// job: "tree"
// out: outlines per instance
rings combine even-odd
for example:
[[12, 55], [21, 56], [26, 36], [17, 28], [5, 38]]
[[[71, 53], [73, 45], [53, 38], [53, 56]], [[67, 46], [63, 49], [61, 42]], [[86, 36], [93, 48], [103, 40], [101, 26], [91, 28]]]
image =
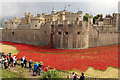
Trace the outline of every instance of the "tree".
[[93, 17], [93, 22], [95, 25], [95, 21], [102, 15], [99, 14]]
[[88, 22], [89, 14], [87, 13], [83, 16], [83, 20]]

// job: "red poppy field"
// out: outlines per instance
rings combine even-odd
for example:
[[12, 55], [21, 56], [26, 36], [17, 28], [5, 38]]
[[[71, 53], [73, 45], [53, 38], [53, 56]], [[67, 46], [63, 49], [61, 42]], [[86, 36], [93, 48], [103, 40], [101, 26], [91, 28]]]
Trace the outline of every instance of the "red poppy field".
[[15, 46], [19, 51], [17, 55], [18, 58], [20, 58], [24, 56], [26, 56], [28, 60], [31, 59], [34, 61], [39, 62], [39, 61], [43, 61], [44, 65], [47, 66], [53, 67], [59, 70], [73, 70], [86, 71], [90, 66], [94, 67], [94, 69], [106, 70], [107, 68], [107, 67], [111, 66], [119, 68], [118, 67], [118, 45], [113, 45], [100, 47], [96, 47], [87, 49], [71, 50], [63, 49], [57, 49], [45, 47], [32, 45], [19, 43], [8, 42], [2, 41], [2, 44], [6, 44]]

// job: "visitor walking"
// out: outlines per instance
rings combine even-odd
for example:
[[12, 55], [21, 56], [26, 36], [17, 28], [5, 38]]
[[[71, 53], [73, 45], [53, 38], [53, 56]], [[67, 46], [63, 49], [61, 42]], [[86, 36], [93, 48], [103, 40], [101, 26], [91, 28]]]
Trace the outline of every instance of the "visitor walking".
[[16, 59], [17, 61], [16, 56], [14, 56], [13, 59], [14, 68], [15, 67], [17, 63]]
[[27, 65], [27, 58], [25, 56], [24, 62], [24, 66], [26, 69]]
[[1, 66], [3, 69], [4, 61], [5, 61], [3, 55], [1, 58]]
[[48, 68], [46, 66], [44, 72], [47, 72]]
[[73, 72], [72, 75], [72, 80], [75, 75], [75, 72]]
[[13, 58], [11, 54], [10, 59], [11, 66], [13, 66]]
[[36, 76], [37, 72], [38, 66], [37, 62], [35, 62], [34, 67], [33, 76]]
[[29, 72], [33, 71], [32, 70], [32, 66], [33, 62], [30, 58], [29, 65]]
[[5, 59], [6, 57], [6, 56], [4, 52], [3, 51], [2, 55]]
[[73, 78], [73, 80], [78, 80], [78, 76], [76, 72]]
[[23, 56], [20, 60], [21, 65], [22, 69], [24, 67], [24, 63]]
[[4, 63], [4, 68], [7, 69], [8, 67], [8, 61], [6, 57]]
[[41, 61], [38, 66], [39, 77], [41, 74], [41, 68], [43, 64], [42, 63]]

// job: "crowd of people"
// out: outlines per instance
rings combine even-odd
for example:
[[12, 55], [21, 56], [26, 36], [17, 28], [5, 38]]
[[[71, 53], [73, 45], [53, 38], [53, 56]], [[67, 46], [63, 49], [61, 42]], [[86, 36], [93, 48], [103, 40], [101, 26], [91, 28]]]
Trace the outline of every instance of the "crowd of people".
[[[25, 56], [23, 56], [20, 60], [20, 64], [22, 68], [29, 68], [29, 72], [33, 71], [33, 76], [39, 75], [40, 77], [41, 73], [41, 67], [43, 66], [43, 62], [38, 62], [40, 63], [36, 62], [34, 63], [30, 58], [29, 62]], [[11, 67], [15, 67], [17, 63], [17, 59], [18, 60], [16, 56], [11, 54], [12, 53], [6, 54], [3, 52], [1, 54], [0, 52], [1, 56], [1, 67], [7, 69], [11, 70], [10, 69]], [[76, 74], [78, 73], [73, 72], [72, 75], [72, 80], [84, 80], [84, 72], [83, 74], [82, 72], [80, 77]], [[47, 72], [48, 71], [48, 67], [45, 67], [44, 72]], [[27, 62], [29, 65], [29, 67], [27, 67]]]
[[[38, 74], [40, 77], [41, 73], [41, 67], [43, 66], [43, 62], [38, 62], [40, 63], [36, 62], [35, 63], [30, 59], [28, 62], [27, 59], [25, 56], [20, 59], [21, 67], [24, 68], [22, 67], [26, 68], [27, 67], [27, 63], [29, 63], [29, 72], [33, 71], [33, 76], [36, 76]], [[47, 68], [48, 69], [46, 66], [44, 72], [47, 72]], [[34, 67], [33, 68], [33, 66], [34, 66]]]
[[15, 60], [17, 60], [16, 56], [12, 55], [11, 53], [7, 54], [6, 55], [3, 51], [1, 54], [0, 52], [1, 56], [1, 67], [6, 69], [10, 69], [10, 67], [15, 67], [17, 63], [17, 61]]
[[[41, 68], [43, 64], [41, 61], [40, 63], [36, 62], [34, 63], [31, 59], [28, 61], [27, 62], [27, 57], [23, 56], [20, 60], [20, 64], [22, 68], [29, 68], [29, 72], [33, 71], [33, 76], [34, 76], [38, 75], [36, 74], [41, 75]], [[6, 54], [3, 52], [1, 52], [0, 55], [1, 55], [0, 60], [1, 58], [0, 62], [1, 60], [1, 67], [7, 69], [9, 69], [10, 71], [11, 67], [15, 67], [17, 63], [17, 59], [19, 61], [16, 56], [11, 54], [11, 53]], [[48, 69], [46, 66], [44, 72], [47, 72], [47, 68]], [[27, 67], [27, 63], [29, 63], [29, 67]], [[34, 67], [33, 68], [33, 66], [34, 66]]]

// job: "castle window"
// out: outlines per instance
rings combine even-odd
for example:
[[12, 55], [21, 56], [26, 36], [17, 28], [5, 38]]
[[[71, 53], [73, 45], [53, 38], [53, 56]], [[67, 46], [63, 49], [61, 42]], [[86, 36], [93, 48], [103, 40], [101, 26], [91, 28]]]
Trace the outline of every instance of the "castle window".
[[40, 24], [40, 21], [39, 22]]
[[68, 35], [68, 32], [65, 32], [65, 35]]
[[54, 27], [54, 25], [51, 25], [52, 30]]
[[79, 34], [80, 34], [80, 32], [76, 33]]
[[34, 26], [37, 27], [37, 25]]
[[12, 23], [13, 25], [13, 22]]
[[12, 33], [13, 37], [14, 35], [14, 30]]
[[77, 22], [79, 19], [80, 18], [76, 18]]
[[58, 35], [61, 35], [61, 32], [58, 32]]

